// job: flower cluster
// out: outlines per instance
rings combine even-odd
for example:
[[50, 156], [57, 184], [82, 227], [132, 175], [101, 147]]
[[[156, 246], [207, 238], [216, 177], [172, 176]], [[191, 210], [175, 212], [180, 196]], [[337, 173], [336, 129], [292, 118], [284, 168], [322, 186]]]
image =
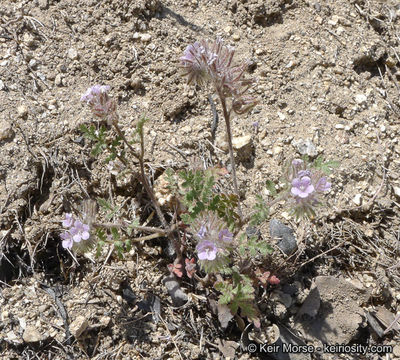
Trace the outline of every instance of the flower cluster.
[[90, 107], [94, 115], [101, 118], [106, 119], [108, 125], [111, 125], [117, 121], [116, 104], [114, 100], [110, 98], [107, 92], [110, 90], [110, 86], [106, 85], [95, 85], [87, 89], [86, 93], [81, 97], [81, 101], [87, 103]]
[[228, 229], [221, 219], [219, 219], [215, 213], [207, 212], [201, 215], [194, 225], [194, 228], [198, 229], [195, 237], [197, 238], [198, 242], [196, 249], [199, 260], [199, 264], [208, 272], [211, 272], [226, 263], [233, 240], [233, 234]]
[[62, 222], [62, 226], [67, 229], [69, 229], [60, 234], [62, 240], [62, 246], [66, 249], [71, 249], [75, 243], [79, 243], [83, 240], [88, 240], [90, 236], [90, 226], [75, 218], [71, 213], [67, 213], [65, 218]]
[[211, 81], [220, 95], [232, 99], [232, 109], [238, 114], [242, 114], [246, 112], [256, 104], [256, 100], [246, 94], [254, 80], [243, 78], [249, 63], [244, 63], [240, 65], [234, 65], [232, 61], [235, 51], [233, 47], [224, 45], [221, 38], [217, 38], [213, 43], [207, 40], [201, 40], [190, 45], [185, 49], [184, 54], [180, 59], [188, 79], [188, 83], [194, 83], [201, 85], [206, 81]]
[[289, 173], [290, 190], [290, 194], [295, 203], [295, 212], [298, 216], [304, 213], [308, 215], [314, 215], [313, 207], [314, 207], [320, 203], [319, 197], [321, 194], [330, 190], [331, 184], [326, 177], [320, 172], [314, 169], [307, 169], [303, 160], [299, 159], [296, 159], [292, 161]]

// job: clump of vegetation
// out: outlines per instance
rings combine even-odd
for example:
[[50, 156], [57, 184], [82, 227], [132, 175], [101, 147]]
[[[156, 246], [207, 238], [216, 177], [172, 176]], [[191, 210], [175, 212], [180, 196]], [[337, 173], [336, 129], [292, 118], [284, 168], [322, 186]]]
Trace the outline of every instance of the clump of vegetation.
[[[271, 181], [266, 182], [272, 198], [268, 201], [259, 196], [254, 207], [244, 214], [241, 207], [232, 145], [231, 124], [231, 113], [243, 114], [251, 109], [258, 101], [249, 94], [253, 81], [245, 77], [247, 63], [235, 65], [233, 61], [235, 51], [219, 38], [213, 42], [202, 40], [188, 46], [180, 60], [189, 84], [194, 83], [200, 86], [211, 85], [219, 98], [225, 120], [233, 179], [234, 193], [217, 191], [216, 185], [219, 180], [219, 173], [213, 169], [187, 169], [182, 171], [166, 170], [169, 190], [176, 200], [179, 209], [171, 219], [160, 205], [145, 170], [144, 155], [145, 151], [144, 132], [146, 118], [142, 117], [136, 124], [133, 138], [129, 140], [118, 124], [117, 104], [109, 94], [110, 86], [96, 85], [88, 89], [81, 99], [87, 104], [96, 118], [100, 119], [99, 127], [81, 125], [82, 132], [93, 142], [92, 156], [97, 156], [106, 151], [110, 171], [122, 176], [127, 171], [135, 169], [129, 158], [136, 158], [140, 171], [139, 179], [158, 217], [159, 227], [144, 226], [136, 219], [121, 218], [120, 209], [111, 205], [106, 199], [96, 199], [108, 223], [96, 223], [93, 215], [78, 217], [68, 212], [62, 224], [65, 230], [60, 236], [64, 248], [72, 251], [86, 249], [83, 243], [97, 246], [98, 255], [105, 243], [112, 243], [120, 257], [132, 247], [131, 237], [134, 230], [151, 234], [138, 240], [146, 240], [161, 237], [169, 239], [175, 250], [175, 261], [168, 265], [169, 272], [179, 278], [185, 277], [209, 284], [219, 293], [219, 305], [229, 308], [231, 318], [237, 314], [250, 320], [259, 328], [259, 315], [255, 300], [256, 288], [276, 285], [280, 282], [278, 275], [265, 268], [266, 258], [274, 249], [257, 234], [249, 236], [245, 230], [247, 226], [257, 227], [268, 219], [270, 208], [283, 199], [296, 218], [311, 218], [316, 216], [318, 207], [323, 204], [322, 197], [331, 187], [327, 175], [338, 163], [324, 161], [319, 157], [313, 164], [306, 159], [295, 159], [284, 169], [284, 185], [281, 192], [277, 193], [275, 185]], [[120, 164], [119, 169], [115, 167], [116, 161]]]

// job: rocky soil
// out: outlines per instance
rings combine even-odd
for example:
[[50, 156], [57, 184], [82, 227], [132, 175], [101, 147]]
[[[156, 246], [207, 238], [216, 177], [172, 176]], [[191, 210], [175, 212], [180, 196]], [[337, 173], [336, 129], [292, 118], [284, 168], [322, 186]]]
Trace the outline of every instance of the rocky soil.
[[[359, 0], [226, 0], [136, 0], [75, 1], [69, 0], [0, 0], [0, 353], [1, 359], [244, 359], [256, 357], [272, 359], [400, 359], [398, 311], [400, 299], [399, 249], [400, 180], [400, 6], [397, 1]], [[262, 312], [262, 332], [257, 332], [239, 317], [222, 326], [217, 317], [215, 291], [197, 286], [192, 279], [179, 281], [188, 301], [178, 307], [168, 290], [169, 258], [165, 239], [137, 242], [121, 260], [107, 246], [98, 258], [93, 251], [74, 257], [60, 246], [61, 222], [65, 213], [80, 207], [84, 199], [109, 198], [113, 191], [113, 202], [126, 212], [145, 220], [152, 211], [137, 180], [115, 178], [101, 157], [90, 156], [91, 145], [78, 128], [91, 122], [91, 115], [79, 99], [88, 87], [97, 83], [110, 85], [112, 95], [118, 99], [121, 127], [129, 134], [143, 112], [150, 119], [145, 128], [146, 158], [152, 181], [156, 182], [167, 168], [182, 169], [200, 158], [206, 166], [218, 164], [230, 169], [223, 121], [219, 125], [213, 142], [210, 127], [213, 117], [207, 91], [186, 85], [178, 61], [186, 46], [201, 38], [214, 39], [218, 34], [237, 49], [237, 60], [251, 60], [250, 73], [258, 80], [255, 93], [261, 101], [249, 114], [233, 118], [233, 130], [243, 208], [251, 209], [257, 194], [268, 195], [265, 180], [279, 181], [286, 160], [304, 154], [340, 161], [340, 167], [330, 176], [333, 186], [327, 198], [328, 202], [312, 223], [296, 223], [282, 207], [270, 216], [291, 228], [297, 251], [291, 256], [279, 250], [278, 240], [272, 237], [268, 221], [260, 229], [262, 237], [277, 249], [269, 261], [282, 282], [258, 293], [257, 304]], [[388, 345], [393, 347], [389, 354], [275, 353], [253, 355], [241, 348], [248, 342], [307, 345], [335, 344]], [[228, 175], [225, 186], [232, 186]]]

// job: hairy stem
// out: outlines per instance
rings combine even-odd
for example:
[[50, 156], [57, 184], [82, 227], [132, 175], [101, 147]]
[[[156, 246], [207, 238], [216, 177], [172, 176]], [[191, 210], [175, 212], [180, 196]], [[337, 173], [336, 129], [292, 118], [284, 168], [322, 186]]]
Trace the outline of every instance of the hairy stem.
[[238, 214], [242, 223], [243, 220], [243, 216], [241, 208], [240, 197], [237, 181], [236, 169], [233, 150], [232, 139], [231, 129], [230, 122], [230, 112], [228, 112], [226, 102], [225, 96], [220, 92], [222, 91], [218, 91], [218, 93], [221, 103], [227, 131], [228, 139], [228, 143], [230, 156], [230, 160], [232, 168], [233, 181], [234, 187], [235, 192], [238, 198]]
[[135, 158], [137, 158], [139, 162], [140, 168], [141, 181], [144, 186], [147, 193], [150, 198], [160, 220], [164, 228], [168, 228], [167, 222], [163, 214], [145, 173], [144, 160], [144, 142], [143, 129], [141, 129], [140, 134], [140, 142], [141, 150], [139, 155], [128, 141], [122, 131], [116, 123], [113, 123], [117, 133], [128, 147], [131, 152]]
[[143, 157], [144, 159], [144, 141], [143, 128], [140, 132], [140, 144], [141, 148], [140, 157], [138, 158], [140, 166], [141, 175], [143, 182], [143, 184], [154, 206], [158, 216], [164, 228], [168, 228], [168, 225], [163, 213], [162, 212], [159, 204], [150, 185], [145, 173], [144, 162]]
[[131, 145], [126, 138], [124, 134], [120, 128], [119, 128], [118, 124], [115, 123], [114, 126], [116, 130], [117, 133], [125, 143], [126, 144], [133, 155], [133, 156], [139, 160], [140, 160], [140, 156]]

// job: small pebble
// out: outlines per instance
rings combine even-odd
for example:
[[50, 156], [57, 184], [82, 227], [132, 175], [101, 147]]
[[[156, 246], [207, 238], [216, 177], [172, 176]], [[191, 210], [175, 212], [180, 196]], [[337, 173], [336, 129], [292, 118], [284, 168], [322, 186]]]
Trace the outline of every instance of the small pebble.
[[286, 117], [283, 113], [279, 112], [277, 112], [277, 114], [280, 120], [283, 121], [287, 118]]
[[68, 51], [68, 58], [72, 60], [76, 60], [78, 57], [78, 53], [76, 49], [72, 48], [71, 47]]
[[56, 86], [60, 86], [64, 85], [62, 83], [62, 78], [61, 74], [57, 74], [55, 78], [54, 82]]
[[361, 204], [361, 199], [362, 195], [360, 194], [356, 194], [353, 199], [352, 201], [358, 206], [362, 205]]
[[232, 35], [232, 39], [235, 41], [239, 41], [240, 39], [240, 35], [237, 33], [236, 33]]
[[363, 94], [357, 94], [355, 97], [355, 102], [356, 100], [357, 104], [361, 105], [365, 103], [366, 103], [367, 99], [367, 96]]
[[14, 132], [10, 123], [4, 120], [1, 120], [0, 123], [0, 141], [5, 140], [11, 138], [14, 134]]
[[76, 317], [76, 318], [69, 326], [70, 331], [72, 335], [76, 338], [80, 337], [82, 333], [86, 330], [88, 326], [88, 322], [86, 318], [84, 316], [80, 315]]
[[27, 116], [28, 112], [28, 110], [26, 106], [24, 105], [20, 105], [20, 107], [19, 105], [17, 109], [18, 117], [21, 118], [25, 118]]
[[393, 186], [393, 190], [395, 195], [400, 198], [400, 187], [397, 186]]
[[141, 34], [140, 38], [142, 42], [150, 42], [151, 38], [152, 38], [151, 34], [145, 33], [146, 34]]

